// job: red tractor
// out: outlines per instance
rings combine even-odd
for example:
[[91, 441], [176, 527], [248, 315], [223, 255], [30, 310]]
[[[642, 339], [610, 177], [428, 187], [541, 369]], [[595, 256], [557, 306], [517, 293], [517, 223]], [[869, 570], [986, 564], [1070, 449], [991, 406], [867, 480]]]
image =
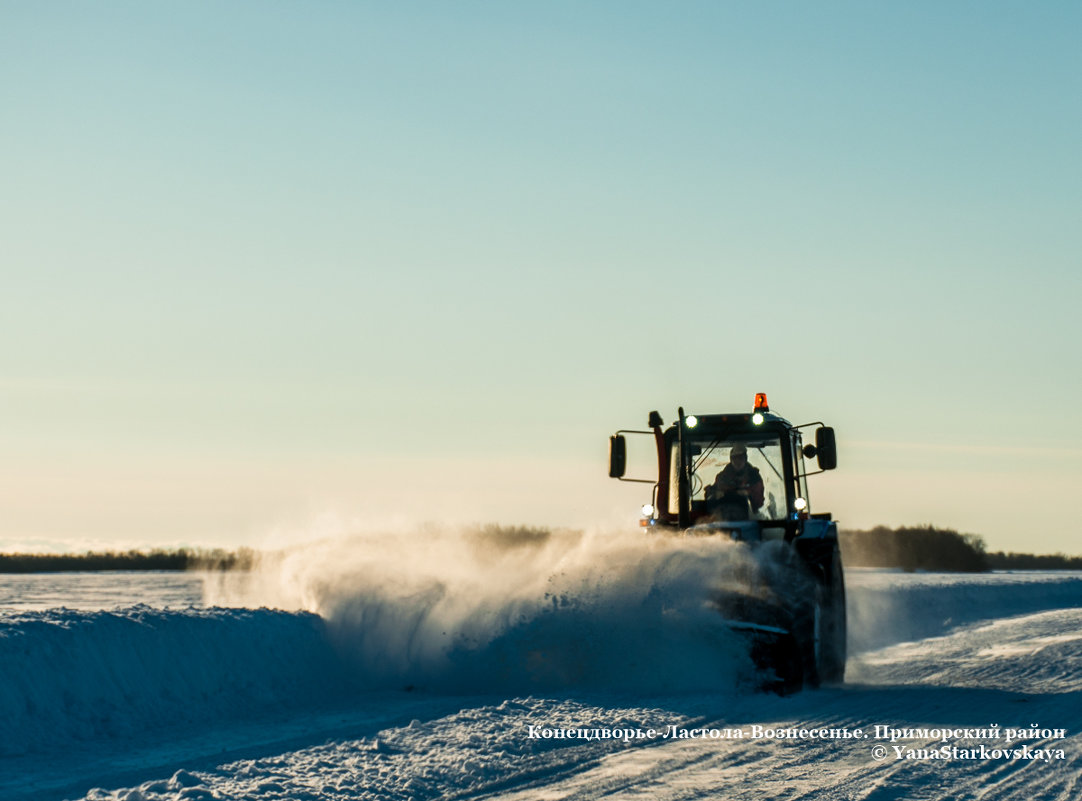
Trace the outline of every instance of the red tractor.
[[[728, 625], [752, 639], [752, 655], [773, 677], [766, 684], [782, 691], [843, 681], [846, 661], [846, 618], [844, 578], [836, 524], [829, 513], [812, 513], [806, 477], [835, 468], [837, 461], [834, 430], [818, 422], [796, 426], [770, 411], [765, 393], [758, 393], [750, 413], [687, 415], [679, 408], [677, 420], [666, 429], [657, 411], [649, 413], [649, 431], [619, 431], [610, 438], [610, 477], [654, 484], [652, 501], [643, 507], [642, 527], [729, 538], [747, 547], [755, 569], [742, 572], [743, 585], [718, 588], [712, 599]], [[657, 479], [626, 478], [627, 434], [653, 435], [657, 453]], [[804, 435], [814, 430], [814, 444], [803, 444]], [[815, 469], [809, 472], [806, 460], [815, 459]]]

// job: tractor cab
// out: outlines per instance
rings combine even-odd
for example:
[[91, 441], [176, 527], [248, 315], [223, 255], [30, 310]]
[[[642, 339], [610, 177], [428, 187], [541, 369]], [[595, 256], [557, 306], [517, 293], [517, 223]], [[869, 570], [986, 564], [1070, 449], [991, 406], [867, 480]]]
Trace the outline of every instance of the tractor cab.
[[[819, 422], [796, 426], [770, 411], [765, 393], [758, 393], [751, 413], [687, 415], [681, 407], [675, 422], [665, 429], [657, 411], [649, 414], [650, 431], [619, 431], [610, 438], [610, 476], [623, 480], [645, 481], [626, 477], [626, 435], [652, 435], [656, 443], [658, 471], [651, 502], [643, 507], [642, 526], [659, 526], [706, 533], [721, 529], [738, 539], [792, 539], [803, 534], [809, 520], [830, 520], [830, 514], [812, 515], [806, 477], [836, 467], [834, 431]], [[815, 444], [804, 444], [804, 437], [814, 431]]]

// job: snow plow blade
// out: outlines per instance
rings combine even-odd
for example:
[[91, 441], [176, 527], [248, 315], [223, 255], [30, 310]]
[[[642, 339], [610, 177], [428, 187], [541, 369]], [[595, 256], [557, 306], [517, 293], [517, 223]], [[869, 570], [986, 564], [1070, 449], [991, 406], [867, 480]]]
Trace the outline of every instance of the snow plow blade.
[[714, 597], [713, 604], [722, 617], [722, 624], [742, 637], [748, 644], [750, 656], [757, 669], [756, 689], [786, 695], [800, 691], [804, 685], [804, 671], [800, 647], [794, 634], [792, 617], [781, 605], [735, 592], [721, 592]]

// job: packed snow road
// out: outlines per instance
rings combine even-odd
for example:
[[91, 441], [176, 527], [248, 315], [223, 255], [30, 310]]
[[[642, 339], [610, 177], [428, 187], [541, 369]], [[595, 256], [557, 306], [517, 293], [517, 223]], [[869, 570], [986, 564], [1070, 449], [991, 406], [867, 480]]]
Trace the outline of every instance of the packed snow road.
[[[677, 636], [658, 628], [679, 604], [652, 605], [665, 582], [654, 580], [639, 599], [606, 589], [583, 606], [566, 601], [565, 585], [548, 619], [521, 614], [496, 637], [482, 638], [473, 613], [465, 630], [478, 638], [469, 658], [444, 658], [412, 671], [409, 690], [384, 679], [400, 672], [368, 664], [369, 650], [347, 653], [335, 644], [334, 617], [289, 611], [221, 609], [20, 612], [0, 619], [0, 662], [8, 689], [0, 691], [0, 799], [442, 799], [701, 798], [870, 799], [1075, 799], [1082, 795], [1082, 578], [1076, 574], [919, 575], [850, 571], [849, 584], [852, 644], [846, 685], [784, 697], [747, 691], [735, 662], [715, 662], [715, 687], [703, 687], [702, 659], [733, 646], [723, 639], [703, 645], [697, 620], [675, 616]], [[365, 606], [362, 616], [383, 650], [400, 645], [416, 657], [436, 595], [407, 591], [379, 609], [400, 625]], [[628, 604], [655, 642], [621, 635]], [[407, 643], [400, 642], [404, 610], [423, 596], [429, 614], [405, 616], [415, 624]], [[536, 663], [560, 641], [559, 665]], [[489, 691], [479, 695], [487, 675], [497, 677]]]

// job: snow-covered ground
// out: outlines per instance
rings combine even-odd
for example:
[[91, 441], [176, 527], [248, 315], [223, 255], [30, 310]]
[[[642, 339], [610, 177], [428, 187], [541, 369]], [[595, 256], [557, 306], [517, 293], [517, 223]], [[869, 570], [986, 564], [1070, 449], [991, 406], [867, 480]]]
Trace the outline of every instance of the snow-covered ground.
[[[143, 605], [97, 608], [80, 596], [73, 576], [66, 610], [0, 603], [0, 772], [0, 799], [302, 799], [583, 798], [1072, 799], [1082, 795], [1082, 574], [1028, 573], [959, 576], [850, 570], [847, 579], [852, 644], [846, 685], [781, 697], [748, 690], [749, 663], [740, 643], [702, 614], [701, 588], [738, 557], [726, 544], [697, 539], [628, 547], [625, 540], [565, 537], [504, 547], [434, 531], [416, 558], [402, 559], [405, 544], [377, 538], [286, 555], [253, 576], [206, 588], [207, 601], [235, 604], [178, 606], [176, 576], [129, 577]], [[0, 577], [0, 600], [16, 578]]]

